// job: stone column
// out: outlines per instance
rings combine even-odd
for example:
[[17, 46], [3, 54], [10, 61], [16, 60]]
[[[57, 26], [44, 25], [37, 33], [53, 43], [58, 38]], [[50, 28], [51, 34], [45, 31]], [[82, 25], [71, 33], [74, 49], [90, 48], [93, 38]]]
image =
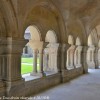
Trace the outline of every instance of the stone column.
[[43, 66], [44, 68], [43, 67], [44, 71], [50, 71], [49, 64], [49, 48], [45, 48], [44, 54], [43, 57]]
[[77, 46], [74, 54], [74, 66], [77, 68], [82, 66], [81, 62], [81, 58], [82, 46]]
[[88, 47], [87, 54], [87, 60], [88, 68], [93, 68], [94, 69], [95, 68], [94, 55], [95, 48], [94, 45], [92, 45]]
[[28, 41], [23, 40], [19, 40], [18, 38], [18, 40], [11, 38], [7, 38], [7, 48], [6, 57], [7, 57], [5, 61], [6, 64], [7, 74], [5, 78], [6, 82], [7, 89], [6, 87], [7, 93], [6, 91], [6, 96], [19, 96], [17, 97], [21, 96], [24, 96], [25, 94], [25, 89], [24, 91], [25, 87], [24, 80], [21, 75], [21, 57], [23, 49], [23, 48]]
[[39, 70], [38, 73], [40, 77], [41, 75], [41, 77], [45, 76], [45, 74], [43, 70], [43, 49], [40, 49], [39, 52]]
[[94, 56], [95, 67], [96, 69], [99, 68], [98, 56], [98, 52], [99, 48], [97, 47], [95, 47]]
[[37, 49], [33, 50], [33, 72], [29, 75], [32, 75], [33, 76], [37, 74]]
[[83, 68], [83, 73], [88, 73], [88, 68], [87, 61], [86, 57], [87, 59], [87, 54], [88, 46], [83, 46], [82, 52], [81, 61]]
[[67, 57], [67, 50], [70, 46], [71, 45], [62, 44], [61, 57], [61, 70], [63, 71], [67, 69], [66, 65]]
[[[54, 68], [55, 72], [57, 73], [61, 71], [61, 59], [60, 61], [61, 57], [61, 48], [59, 43], [55, 43], [54, 46], [54, 53], [55, 51], [54, 58], [55, 59]], [[59, 57], [60, 57], [60, 58], [59, 59]]]
[[74, 63], [74, 52], [76, 47], [74, 46], [76, 45], [72, 45], [68, 48], [67, 53], [67, 69], [70, 70], [75, 68]]
[[43, 51], [47, 44], [48, 43], [43, 43], [43, 41], [38, 41], [30, 40], [28, 44], [33, 50], [36, 49], [40, 50], [39, 51], [39, 61], [40, 63], [39, 64], [40, 68], [37, 74], [38, 75], [40, 75], [42, 77], [45, 75], [43, 71]]
[[46, 75], [43, 70], [43, 58], [44, 50], [48, 44], [49, 43], [43, 43], [43, 41], [41, 41], [40, 44], [39, 49], [38, 47], [39, 53], [39, 68], [38, 75], [41, 77], [46, 76]]

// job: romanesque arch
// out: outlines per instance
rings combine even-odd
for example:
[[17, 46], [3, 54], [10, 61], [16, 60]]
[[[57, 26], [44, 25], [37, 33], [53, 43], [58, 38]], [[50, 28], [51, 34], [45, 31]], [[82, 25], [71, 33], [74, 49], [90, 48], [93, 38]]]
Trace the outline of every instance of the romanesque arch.
[[76, 68], [81, 67], [82, 67], [81, 60], [81, 54], [82, 50], [81, 41], [79, 37], [77, 37], [76, 40], [76, 47], [74, 55], [74, 64]]
[[56, 34], [53, 30], [49, 30], [46, 35], [45, 40], [45, 42], [48, 42], [48, 44], [44, 51], [44, 56], [45, 59], [44, 62], [45, 60], [44, 64], [45, 62], [44, 66], [44, 70], [47, 71], [58, 72], [57, 63], [57, 52], [59, 45], [57, 42], [57, 38]]
[[75, 50], [74, 39], [72, 35], [69, 35], [68, 38], [68, 42], [70, 45], [70, 46], [67, 51], [67, 62], [66, 63], [68, 64], [66, 65], [68, 70], [73, 69], [75, 68], [74, 63], [74, 52]]
[[[62, 2], [62, 0], [8, 0], [1, 0], [0, 3], [0, 48], [1, 46], [0, 55], [0, 94], [11, 96], [13, 95], [16, 96], [23, 96], [35, 93], [43, 89], [60, 83], [66, 81], [79, 75], [83, 73], [83, 69], [86, 74], [87, 70], [87, 62], [89, 67], [90, 66], [94, 64], [94, 49], [97, 43], [95, 35], [96, 30], [92, 32], [94, 33], [90, 35], [89, 34], [88, 42], [88, 46], [87, 57], [86, 54], [87, 47], [86, 43], [87, 43], [86, 37], [90, 32], [93, 27], [91, 28], [92, 21], [96, 15], [95, 13], [97, 13], [95, 9], [100, 9], [95, 5], [100, 1], [89, 2], [85, 0], [80, 0], [75, 3], [76, 2], [70, 0], [66, 0]], [[22, 50], [25, 45], [27, 46], [29, 45], [32, 49], [32, 54], [34, 58], [33, 60], [34, 62], [33, 69], [34, 69], [31, 73], [32, 80], [25, 82], [26, 81], [22, 78], [20, 70], [21, 66], [21, 56]], [[25, 38], [24, 40], [24, 35], [25, 31], [28, 27], [30, 34], [30, 38]], [[56, 72], [56, 74], [48, 76], [44, 76], [46, 75], [46, 71], [55, 72]], [[41, 79], [33, 80], [35, 78], [32, 76], [39, 76], [43, 78]], [[38, 66], [37, 61], [37, 57], [39, 60], [39, 69], [36, 67]], [[99, 24], [99, 20], [92, 24]], [[74, 38], [76, 39], [76, 43], [74, 42]], [[81, 63], [81, 58], [83, 59], [82, 62], [82, 66]], [[82, 46], [80, 45], [83, 45], [83, 52], [82, 50]], [[82, 52], [82, 58], [81, 55], [81, 50]], [[71, 33], [69, 36], [67, 34]], [[86, 62], [86, 57], [88, 61]], [[98, 50], [98, 54], [100, 53]], [[99, 57], [98, 55], [98, 59], [99, 61]], [[95, 39], [92, 38], [95, 37]], [[4, 93], [1, 92], [4, 91]], [[67, 39], [65, 38], [68, 37]], [[67, 61], [66, 59], [67, 56]], [[80, 67], [82, 68], [77, 68]], [[69, 70], [72, 69], [74, 70]]]
[[[32, 25], [31, 25], [26, 29], [27, 33], [26, 32], [24, 36], [26, 40], [27, 39], [30, 41], [27, 43], [27, 47], [30, 47], [32, 51], [29, 51], [32, 53], [33, 57], [33, 70], [30, 75], [34, 76], [38, 76], [38, 75], [42, 77], [43, 71], [43, 56], [42, 58], [43, 52], [42, 53], [43, 49], [42, 51], [43, 47], [43, 42], [41, 36], [41, 34], [38, 28], [36, 27], [38, 26]], [[37, 60], [37, 58], [39, 60], [39, 64]]]
[[94, 53], [95, 47], [93, 43], [93, 39], [91, 34], [89, 34], [88, 39], [88, 44], [87, 57], [87, 63], [89, 68], [95, 68], [94, 55]]

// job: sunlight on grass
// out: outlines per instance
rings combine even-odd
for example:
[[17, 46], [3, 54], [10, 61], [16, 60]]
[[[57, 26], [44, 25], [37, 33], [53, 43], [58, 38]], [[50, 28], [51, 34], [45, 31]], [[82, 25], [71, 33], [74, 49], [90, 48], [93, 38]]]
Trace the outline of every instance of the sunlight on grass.
[[31, 65], [27, 65], [21, 64], [21, 74], [24, 74], [32, 72], [33, 68], [33, 66]]
[[[32, 57], [30, 58], [22, 58], [22, 63], [28, 63], [33, 64], [33, 59], [35, 58]], [[39, 59], [37, 59], [37, 63], [39, 63]]]
[[[30, 73], [33, 71], [33, 58], [32, 57], [30, 58], [22, 58], [21, 65], [21, 74], [25, 74]], [[39, 59], [37, 59], [38, 65], [39, 63]], [[38, 71], [39, 69], [39, 64], [37, 67]]]

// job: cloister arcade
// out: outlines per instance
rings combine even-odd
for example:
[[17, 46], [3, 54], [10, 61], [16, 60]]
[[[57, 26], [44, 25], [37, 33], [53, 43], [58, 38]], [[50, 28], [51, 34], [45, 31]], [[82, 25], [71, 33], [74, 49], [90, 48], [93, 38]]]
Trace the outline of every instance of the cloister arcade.
[[[66, 82], [80, 75], [88, 73], [88, 68], [97, 69], [99, 68], [100, 64], [100, 14], [94, 12], [98, 12], [100, 2], [93, 1], [88, 3], [86, 0], [76, 0], [78, 4], [69, 0], [64, 0], [64, 2], [61, 0], [5, 0], [1, 0], [0, 5], [0, 61], [0, 96], [29, 96], [56, 85], [61, 83]], [[21, 58], [23, 53], [23, 49], [26, 45], [30, 47], [32, 51], [33, 61], [33, 71], [28, 74], [28, 76], [23, 76], [21, 73]], [[98, 9], [92, 5], [94, 9], [91, 11], [92, 7], [87, 7], [91, 3], [96, 3]], [[28, 30], [30, 34], [30, 38], [25, 38], [25, 30]], [[38, 66], [37, 59], [39, 59], [39, 64]], [[79, 5], [82, 4], [82, 6]]]

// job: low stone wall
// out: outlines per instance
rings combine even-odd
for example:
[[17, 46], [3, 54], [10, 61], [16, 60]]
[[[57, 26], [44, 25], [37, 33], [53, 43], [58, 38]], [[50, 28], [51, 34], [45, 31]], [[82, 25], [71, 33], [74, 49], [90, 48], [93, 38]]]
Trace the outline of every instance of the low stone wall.
[[[0, 88], [0, 97], [1, 97], [5, 96], [6, 94], [6, 89], [7, 88], [4, 87]], [[1, 100], [1, 98], [0, 99]]]
[[71, 70], [66, 70], [62, 72], [62, 82], [66, 82], [74, 78], [83, 74], [83, 67], [78, 67], [80, 68], [76, 68]]
[[25, 83], [25, 90], [26, 96], [34, 95], [35, 94], [46, 89], [61, 83], [61, 74], [59, 73], [51, 75], [50, 75], [46, 77], [33, 80], [27, 81]]
[[[6, 93], [6, 86], [4, 82], [0, 82], [0, 97], [4, 96]], [[1, 100], [1, 97], [0, 99]]]
[[[9, 89], [11, 88], [8, 88], [9, 91], [8, 92], [13, 94], [10, 95], [14, 94], [14, 96], [18, 94], [15, 94], [19, 91], [20, 91], [18, 95], [23, 93], [24, 94], [25, 92], [25, 96], [28, 96], [35, 95], [35, 94], [45, 90], [49, 88], [57, 85], [63, 83], [61, 82], [66, 82], [74, 78], [83, 74], [83, 69], [82, 67], [78, 68], [70, 70], [66, 70], [61, 73], [54, 74], [41, 78], [34, 79], [30, 80], [24, 82], [23, 80], [21, 85], [18, 83], [11, 87], [12, 88], [11, 92]], [[4, 84], [4, 83], [2, 84], [5, 86], [1, 87], [0, 88], [0, 97], [1, 97], [7, 94], [7, 88]], [[16, 93], [15, 90], [17, 90], [16, 88], [18, 88], [18, 90]], [[13, 86], [18, 85], [17, 87], [15, 88], [16, 87]], [[23, 87], [23, 91], [22, 89]]]
[[34, 95], [35, 94], [40, 92], [53, 86], [57, 86], [55, 85], [59, 84], [63, 82], [66, 82], [74, 78], [83, 74], [83, 68], [81, 67], [79, 68], [74, 69], [70, 70], [67, 70], [63, 72], [62, 73], [62, 74], [59, 73], [47, 76], [47, 77], [37, 79], [28, 81], [25, 82], [25, 90], [26, 96]]

